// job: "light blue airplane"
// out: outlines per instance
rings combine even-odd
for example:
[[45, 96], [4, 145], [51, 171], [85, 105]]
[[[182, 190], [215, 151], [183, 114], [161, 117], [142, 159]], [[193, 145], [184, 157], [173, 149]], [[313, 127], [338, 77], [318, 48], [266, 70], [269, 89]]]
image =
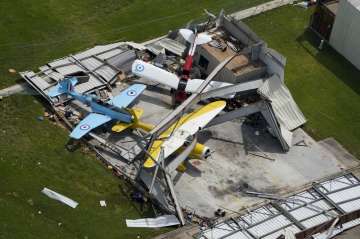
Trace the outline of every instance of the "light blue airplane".
[[126, 123], [132, 123], [134, 116], [125, 108], [129, 105], [145, 90], [146, 86], [141, 84], [136, 84], [132, 85], [118, 95], [106, 102], [102, 101], [95, 96], [88, 94], [79, 94], [74, 90], [74, 86], [78, 83], [78, 79], [75, 77], [69, 77], [61, 81], [53, 88], [48, 92], [48, 96], [52, 98], [63, 94], [67, 94], [85, 104], [91, 107], [92, 111], [82, 120], [79, 123], [71, 133], [70, 138], [79, 139], [88, 133], [93, 129], [112, 120], [120, 121]]

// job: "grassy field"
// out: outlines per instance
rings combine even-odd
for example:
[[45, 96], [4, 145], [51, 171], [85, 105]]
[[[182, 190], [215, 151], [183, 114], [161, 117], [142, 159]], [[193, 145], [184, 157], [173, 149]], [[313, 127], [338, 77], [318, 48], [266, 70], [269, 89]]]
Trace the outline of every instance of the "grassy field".
[[[90, 154], [81, 152], [69, 153], [63, 148], [68, 138], [68, 132], [47, 121], [37, 121], [37, 116], [44, 114], [43, 106], [34, 97], [17, 95], [0, 101], [0, 239], [17, 238], [35, 239], [48, 238], [123, 238], [135, 238], [138, 233], [145, 239], [162, 232], [158, 230], [143, 230], [126, 228], [124, 218], [136, 218], [149, 216], [149, 212], [140, 212], [136, 206], [130, 202], [119, 187], [122, 183], [109, 172]], [[20, 77], [8, 74], [8, 68], [14, 68], [18, 71], [37, 68], [50, 60], [99, 44], [120, 40], [142, 41], [165, 34], [168, 30], [186, 24], [189, 20], [202, 18], [202, 7], [218, 12], [220, 8], [235, 10], [257, 4], [265, 0], [235, 0], [209, 1], [174, 0], [170, 1], [154, 0], [143, 1], [139, 0], [50, 0], [15, 0], [11, 1], [0, 1], [0, 89], [18, 82]], [[39, 192], [45, 186], [72, 198], [80, 203], [77, 209], [72, 209], [48, 198]], [[108, 207], [104, 208], [99, 207], [99, 200], [107, 200]]]
[[306, 30], [312, 10], [305, 10], [301, 8], [292, 6], [288, 6], [245, 20], [250, 27], [272, 47], [287, 57], [287, 63], [285, 76], [287, 85], [290, 89], [295, 99], [307, 118], [306, 130], [318, 139], [322, 139], [326, 137], [334, 137], [339, 141], [351, 152], [360, 159], [360, 72], [343, 57], [330, 47], [326, 47], [320, 51], [318, 49], [319, 41], [313, 33]]
[[146, 1], [140, 0], [53, 0], [49, 1], [43, 0], [13, 0], [13, 1], [0, 1], [0, 30], [1, 34], [0, 41], [0, 88], [14, 83], [16, 78], [10, 77], [7, 72], [7, 68], [14, 68], [18, 71], [37, 68], [50, 60], [99, 44], [121, 40], [142, 41], [160, 36], [167, 33], [171, 29], [182, 26], [191, 20], [195, 20], [204, 17], [203, 9], [207, 8], [216, 13], [222, 8], [230, 12], [266, 2], [266, 0], [200, 0], [196, 1], [188, 0], [150, 0]]

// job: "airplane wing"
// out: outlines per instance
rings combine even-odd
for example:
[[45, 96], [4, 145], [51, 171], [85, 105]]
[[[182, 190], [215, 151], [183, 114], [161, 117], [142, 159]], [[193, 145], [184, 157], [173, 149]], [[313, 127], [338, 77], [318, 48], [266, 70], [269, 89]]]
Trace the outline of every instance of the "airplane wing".
[[140, 77], [142, 77], [149, 80], [154, 81], [159, 83], [170, 87], [174, 89], [177, 89], [179, 84], [179, 78], [175, 74], [162, 69], [153, 65], [140, 60], [135, 60], [132, 66], [132, 73]]
[[[193, 79], [189, 80], [184, 91], [193, 93], [196, 92], [199, 87], [203, 82], [205, 80], [199, 79]], [[216, 89], [231, 85], [233, 85], [233, 84], [225, 82], [213, 81], [211, 81], [204, 90], [203, 92], [205, 92]], [[235, 95], [231, 95], [230, 96], [226, 96], [223, 98], [231, 98]]]
[[91, 113], [88, 115], [82, 120], [79, 123], [72, 132], [71, 131], [70, 137], [75, 139], [79, 139], [88, 133], [93, 129], [97, 127], [110, 121], [112, 118], [106, 115], [99, 114], [95, 113]]
[[146, 86], [142, 84], [135, 84], [133, 85], [132, 85], [123, 91], [118, 95], [111, 99], [110, 99], [108, 103], [114, 105], [119, 108], [124, 108], [131, 104], [141, 93], [145, 90]]
[[153, 159], [149, 158], [144, 162], [144, 167], [149, 168], [153, 167], [157, 164], [153, 160], [158, 161], [160, 156], [161, 148], [163, 149], [164, 157], [165, 159], [169, 156], [182, 146], [189, 136], [193, 135], [202, 128], [206, 126], [217, 114], [221, 112], [226, 105], [226, 101], [217, 101], [206, 105], [180, 118], [180, 120], [167, 129], [164, 133], [160, 135], [159, 139], [155, 140], [151, 147], [149, 151]]

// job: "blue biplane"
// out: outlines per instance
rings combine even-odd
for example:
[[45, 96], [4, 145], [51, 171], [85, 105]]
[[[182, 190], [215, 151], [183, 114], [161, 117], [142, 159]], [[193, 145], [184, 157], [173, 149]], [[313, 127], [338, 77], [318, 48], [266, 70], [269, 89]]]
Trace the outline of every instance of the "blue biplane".
[[95, 128], [100, 126], [112, 120], [114, 120], [126, 123], [131, 123], [133, 120], [133, 115], [125, 108], [128, 106], [145, 90], [146, 86], [141, 84], [134, 84], [129, 87], [116, 96], [106, 102], [101, 101], [98, 97], [88, 94], [80, 94], [73, 89], [78, 82], [77, 77], [68, 77], [61, 81], [47, 93], [49, 97], [55, 97], [63, 94], [67, 94], [85, 104], [91, 107], [92, 111], [82, 120], [79, 123], [71, 133], [70, 138], [79, 139]]

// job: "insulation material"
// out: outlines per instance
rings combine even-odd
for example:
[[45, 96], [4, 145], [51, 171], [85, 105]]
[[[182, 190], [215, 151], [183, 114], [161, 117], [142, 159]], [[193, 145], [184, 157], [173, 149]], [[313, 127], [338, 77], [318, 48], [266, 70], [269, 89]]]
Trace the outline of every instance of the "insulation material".
[[176, 216], [172, 215], [165, 215], [155, 218], [147, 218], [132, 220], [126, 219], [127, 228], [128, 227], [138, 227], [155, 228], [166, 227], [175, 225], [179, 225], [180, 223]]
[[295, 129], [304, 124], [306, 120], [303, 114], [292, 97], [292, 96], [289, 90], [282, 82], [280, 78], [274, 75], [265, 81], [263, 85], [258, 89], [258, 93], [264, 97], [269, 100], [277, 119], [281, 125], [283, 125], [287, 130], [291, 131]]

